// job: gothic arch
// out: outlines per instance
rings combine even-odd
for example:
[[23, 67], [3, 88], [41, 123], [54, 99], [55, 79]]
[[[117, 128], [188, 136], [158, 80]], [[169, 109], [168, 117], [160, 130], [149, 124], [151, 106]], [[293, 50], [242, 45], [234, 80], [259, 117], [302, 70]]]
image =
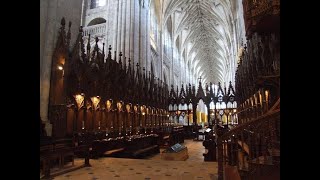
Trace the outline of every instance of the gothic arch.
[[106, 19], [99, 17], [97, 18], [95, 18], [89, 22], [87, 26], [93, 26], [94, 25], [106, 23]]

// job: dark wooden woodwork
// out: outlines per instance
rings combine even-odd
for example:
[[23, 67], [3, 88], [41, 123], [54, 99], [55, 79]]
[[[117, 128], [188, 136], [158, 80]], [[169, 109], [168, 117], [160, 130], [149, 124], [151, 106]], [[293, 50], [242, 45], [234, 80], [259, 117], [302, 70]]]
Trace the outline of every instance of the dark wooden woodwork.
[[241, 3], [243, 3], [244, 13], [244, 18], [246, 31], [246, 35], [247, 37], [251, 37], [252, 33], [257, 32], [270, 32], [279, 31], [280, 27], [280, 0], [245, 0]]
[[[75, 148], [72, 142], [72, 139], [61, 139], [55, 140], [49, 137], [42, 137], [40, 140], [40, 173], [43, 175], [42, 178], [46, 179], [50, 178], [50, 173], [52, 168], [57, 166], [59, 169], [63, 169], [64, 166], [66, 162], [67, 163], [69, 158], [74, 166]], [[86, 157], [87, 161], [86, 163], [88, 164], [88, 160]]]
[[[265, 171], [273, 165], [272, 171], [277, 172], [279, 171], [280, 158], [279, 160], [280, 147], [279, 146], [280, 142], [279, 138], [273, 135], [281, 132], [276, 127], [280, 120], [280, 109], [274, 107], [274, 109], [263, 115], [249, 122], [241, 124], [230, 131], [225, 133], [218, 138], [218, 151], [219, 153], [219, 148], [224, 151], [217, 157], [220, 158], [221, 156], [220, 163], [218, 158], [218, 169], [224, 166], [220, 164], [226, 163], [233, 166], [237, 166], [241, 176], [244, 178], [259, 178], [255, 172], [256, 171]], [[242, 154], [242, 159], [237, 156], [238, 153]], [[224, 171], [221, 168], [220, 173]]]
[[216, 146], [215, 139], [213, 138], [209, 138], [203, 141], [203, 146], [205, 147], [206, 151], [207, 152], [203, 153], [204, 159], [204, 161], [215, 161], [217, 160], [216, 153]]
[[39, 118], [40, 120], [40, 139], [42, 137], [46, 137], [47, 135], [45, 129], [45, 125], [41, 119], [41, 117]]
[[[218, 180], [223, 179], [223, 172], [226, 162], [230, 165], [236, 165], [240, 174], [243, 179], [260, 179], [274, 177], [279, 180], [279, 176], [273, 176], [273, 173], [267, 174], [263, 177], [256, 172], [268, 171], [273, 172], [279, 175], [278, 159], [274, 152], [280, 152], [280, 148], [274, 145], [281, 141], [275, 137], [274, 134], [279, 134], [280, 129], [276, 128], [279, 124], [280, 120], [280, 27], [280, 0], [243, 0], [245, 26], [246, 30], [247, 44], [243, 47], [238, 64], [235, 80], [236, 100], [238, 105], [237, 112], [238, 120], [240, 125], [218, 137]], [[271, 159], [272, 164], [267, 163]], [[229, 147], [224, 149], [223, 147]]]

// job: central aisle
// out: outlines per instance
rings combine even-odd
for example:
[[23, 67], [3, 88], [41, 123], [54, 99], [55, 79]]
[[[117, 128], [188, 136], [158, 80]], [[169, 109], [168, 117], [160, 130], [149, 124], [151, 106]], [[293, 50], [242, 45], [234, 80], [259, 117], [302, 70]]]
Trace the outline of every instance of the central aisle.
[[93, 167], [87, 167], [55, 177], [54, 180], [72, 179], [77, 180], [97, 180], [101, 179], [122, 180], [193, 180], [197, 179], [206, 180], [216, 180], [217, 168], [217, 162], [204, 162], [203, 160], [204, 146], [202, 146], [202, 141], [185, 140], [184, 145], [188, 147], [189, 158], [185, 161], [166, 161], [160, 159], [160, 153], [147, 159], [136, 159], [114, 158], [110, 158], [90, 159], [90, 163]]
[[[189, 158], [184, 162], [204, 162], [204, 159], [203, 154], [205, 151], [205, 149], [203, 145], [202, 144], [203, 142], [201, 141], [185, 140], [183, 144], [185, 146], [188, 148], [188, 152]], [[158, 154], [152, 157], [147, 158], [149, 159], [154, 160], [161, 160], [161, 152], [165, 149], [160, 149], [160, 154]]]

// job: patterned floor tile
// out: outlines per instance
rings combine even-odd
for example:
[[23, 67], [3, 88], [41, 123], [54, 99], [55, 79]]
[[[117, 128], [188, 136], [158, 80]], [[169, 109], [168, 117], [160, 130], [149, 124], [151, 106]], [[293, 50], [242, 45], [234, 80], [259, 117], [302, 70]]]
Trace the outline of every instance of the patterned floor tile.
[[59, 180], [73, 179], [76, 180], [98, 180], [102, 179], [119, 180], [178, 180], [216, 180], [217, 168], [217, 162], [204, 162], [202, 153], [205, 151], [201, 141], [186, 140], [184, 145], [188, 147], [189, 158], [185, 161], [166, 161], [161, 159], [161, 154], [158, 154], [147, 159], [136, 159], [114, 158], [101, 158], [97, 160], [93, 159], [90, 159], [91, 167], [82, 168], [53, 178]]

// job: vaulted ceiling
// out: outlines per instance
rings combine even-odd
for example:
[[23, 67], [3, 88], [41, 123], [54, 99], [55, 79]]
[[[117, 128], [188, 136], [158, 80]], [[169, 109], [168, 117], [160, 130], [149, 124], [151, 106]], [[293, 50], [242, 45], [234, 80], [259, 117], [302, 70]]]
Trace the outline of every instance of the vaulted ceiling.
[[241, 17], [243, 14], [237, 16], [239, 5], [239, 0], [165, 0], [164, 5], [163, 17], [164, 23], [170, 17], [175, 19], [173, 26], [174, 42], [177, 37], [181, 37], [180, 46], [181, 52], [186, 51], [187, 55], [186, 63], [190, 62], [190, 63], [206, 82], [211, 82], [215, 83], [230, 80], [230, 76], [234, 76], [235, 66], [231, 66], [232, 63], [235, 64], [236, 58], [237, 45], [239, 41], [235, 34], [235, 21], [237, 17]]

